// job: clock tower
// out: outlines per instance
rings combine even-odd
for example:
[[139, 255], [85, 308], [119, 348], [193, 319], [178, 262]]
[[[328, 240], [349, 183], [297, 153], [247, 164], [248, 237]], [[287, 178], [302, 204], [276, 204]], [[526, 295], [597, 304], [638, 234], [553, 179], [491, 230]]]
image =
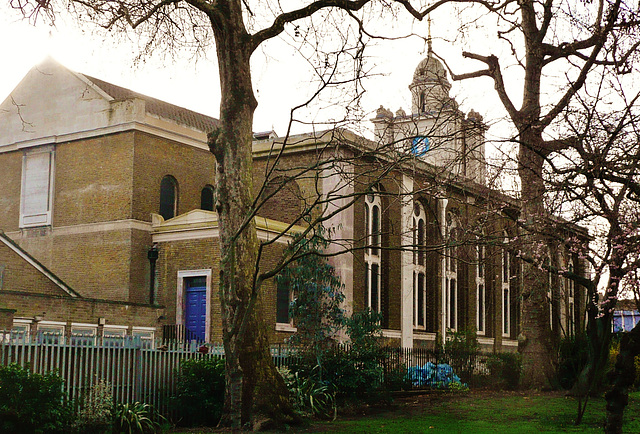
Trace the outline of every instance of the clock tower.
[[456, 177], [460, 176], [485, 184], [486, 170], [484, 155], [484, 135], [486, 128], [481, 116], [472, 110], [466, 115], [460, 110], [456, 101], [449, 94], [451, 87], [446, 70], [442, 63], [434, 54], [429, 40], [427, 57], [418, 63], [413, 75], [413, 79], [409, 86], [411, 94], [411, 114], [407, 114], [401, 107], [395, 114], [382, 106], [376, 111], [376, 117], [371, 120], [374, 124], [376, 142], [385, 145], [393, 145], [395, 149], [419, 160], [439, 168], [445, 168], [448, 173]]

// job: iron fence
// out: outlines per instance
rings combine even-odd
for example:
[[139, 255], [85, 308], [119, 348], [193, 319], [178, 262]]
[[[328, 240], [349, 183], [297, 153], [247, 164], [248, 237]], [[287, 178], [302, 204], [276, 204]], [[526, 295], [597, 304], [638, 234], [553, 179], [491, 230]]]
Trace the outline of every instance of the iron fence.
[[[84, 396], [97, 382], [104, 381], [111, 385], [115, 403], [145, 402], [152, 405], [162, 414], [171, 415], [170, 397], [176, 393], [176, 374], [181, 362], [185, 360], [211, 357], [224, 358], [224, 350], [221, 344], [204, 344], [198, 341], [164, 340], [153, 342], [134, 336], [104, 339], [94, 336], [88, 337], [78, 336], [64, 337], [58, 334], [39, 332], [35, 335], [0, 330], [0, 365], [16, 364], [29, 367], [32, 372], [43, 373], [55, 371], [64, 379], [64, 390], [69, 400], [79, 406]], [[462, 381], [473, 387], [477, 379], [488, 373], [485, 357], [474, 354], [451, 354], [425, 349], [384, 347], [381, 359], [384, 376], [394, 373], [407, 374], [430, 363], [434, 365], [449, 364]], [[277, 367], [290, 366], [299, 358], [298, 349], [286, 344], [278, 344], [271, 347], [271, 355]], [[424, 387], [423, 383], [410, 378], [412, 387]], [[336, 345], [337, 351], [349, 351], [349, 345]]]

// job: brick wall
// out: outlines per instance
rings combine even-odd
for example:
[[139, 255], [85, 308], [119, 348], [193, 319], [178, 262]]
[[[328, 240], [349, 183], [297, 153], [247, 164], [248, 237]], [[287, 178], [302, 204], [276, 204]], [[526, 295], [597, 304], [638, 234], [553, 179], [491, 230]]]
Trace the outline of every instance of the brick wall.
[[210, 152], [144, 133], [136, 132], [135, 139], [134, 176], [128, 181], [133, 183], [133, 209], [132, 218], [144, 221], [150, 221], [150, 213], [159, 213], [160, 186], [162, 178], [166, 175], [172, 175], [178, 182], [178, 215], [200, 208], [201, 190], [207, 185], [215, 185], [215, 158]]
[[0, 166], [2, 169], [2, 188], [0, 192], [0, 229], [6, 232], [17, 230], [19, 225], [20, 201], [22, 166], [22, 151], [14, 151], [12, 152], [0, 153]]
[[[31, 265], [22, 257], [2, 242], [0, 242], [0, 272], [2, 275], [0, 279], [1, 284], [0, 292], [9, 290], [20, 291], [27, 293], [41, 293], [51, 295], [65, 295], [66, 293], [61, 288]], [[0, 305], [3, 309], [8, 306]]]
[[0, 304], [6, 309], [16, 309], [15, 318], [32, 318], [37, 315], [48, 321], [68, 322], [69, 326], [72, 322], [77, 323], [98, 324], [101, 318], [105, 319], [107, 325], [125, 325], [143, 327], [158, 327], [160, 316], [164, 313], [162, 308], [128, 303], [50, 295], [46, 294], [35, 294], [18, 291], [3, 291], [0, 295]]
[[[210, 340], [214, 342], [222, 342], [222, 323], [219, 294], [219, 246], [217, 238], [203, 238], [199, 239], [164, 242], [158, 243], [159, 257], [157, 262], [158, 296], [158, 303], [165, 306], [165, 324], [177, 324], [176, 312], [178, 285], [178, 272], [182, 271], [203, 270], [211, 270], [211, 321]], [[277, 342], [289, 335], [285, 333], [275, 333], [275, 307], [276, 291], [274, 279], [269, 279], [261, 286], [259, 305], [271, 340]], [[266, 248], [261, 265], [262, 270], [269, 270], [282, 255], [284, 245], [277, 245]]]
[[57, 144], [55, 148], [55, 169], [54, 182], [55, 188], [53, 208], [53, 228], [74, 225], [127, 219], [131, 218], [132, 198], [132, 182], [134, 139], [133, 131], [94, 138]]

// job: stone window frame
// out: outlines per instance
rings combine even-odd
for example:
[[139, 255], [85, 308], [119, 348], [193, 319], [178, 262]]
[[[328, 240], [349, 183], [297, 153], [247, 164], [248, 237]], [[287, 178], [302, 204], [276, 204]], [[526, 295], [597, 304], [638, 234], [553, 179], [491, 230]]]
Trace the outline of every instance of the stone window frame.
[[276, 282], [276, 320], [275, 327], [276, 331], [291, 332], [296, 332], [298, 328], [294, 326], [293, 320], [290, 316], [290, 307], [287, 308], [287, 313], [289, 317], [289, 321], [285, 322], [278, 321], [278, 298], [282, 291], [286, 290], [289, 302], [289, 306], [294, 301], [295, 297], [294, 291], [290, 290], [290, 286], [283, 286], [286, 284]]
[[78, 323], [71, 323], [70, 330], [69, 343], [73, 345], [80, 345], [84, 346], [91, 345], [96, 345], [97, 341], [98, 333], [98, 324]]
[[[573, 336], [575, 332], [575, 281], [570, 278], [566, 278], [567, 296], [567, 335]], [[574, 273], [574, 267], [573, 258], [569, 257], [567, 268], [570, 273]]]
[[[179, 191], [179, 184], [177, 180], [174, 176], [168, 174], [162, 177], [160, 185], [159, 207], [158, 214], [162, 216], [164, 220], [168, 220], [178, 215]], [[170, 211], [168, 204], [170, 198], [166, 197], [166, 196], [172, 193], [173, 195], [172, 206]]]
[[[509, 252], [506, 247], [503, 247], [501, 253], [501, 269], [502, 273], [501, 290], [502, 318], [501, 328], [503, 337], [509, 337], [511, 333], [511, 258]], [[503, 233], [503, 245], [507, 246], [509, 242], [509, 237], [506, 229]]]
[[[373, 187], [365, 194], [365, 237], [366, 245], [364, 257], [365, 265], [365, 285], [366, 295], [365, 306], [375, 312], [380, 314], [382, 311], [382, 250], [382, 202], [380, 193], [378, 188]], [[377, 293], [374, 301], [373, 286], [374, 278], [377, 283]]]
[[[201, 191], [200, 204], [200, 209], [208, 211], [215, 211], [215, 189], [212, 185], [208, 184], [203, 187]], [[211, 201], [211, 209], [205, 206], [205, 199]], [[205, 194], [207, 195], [205, 198]]]
[[186, 294], [184, 282], [185, 278], [194, 277], [206, 277], [206, 298], [205, 321], [205, 341], [209, 343], [211, 335], [211, 314], [212, 292], [212, 269], [195, 269], [193, 270], [177, 270], [177, 277], [176, 300], [176, 325], [180, 326], [184, 325], [185, 321], [184, 315], [185, 313], [185, 298]]
[[141, 345], [142, 349], [151, 349], [155, 348], [155, 337], [156, 329], [155, 327], [151, 327], [133, 326], [131, 330], [131, 337], [140, 337]]
[[445, 328], [455, 332], [458, 328], [458, 302], [459, 298], [458, 271], [459, 267], [457, 255], [457, 232], [459, 227], [456, 216], [452, 213], [448, 212], [446, 218], [446, 233], [447, 237], [445, 251], [445, 288], [442, 289], [445, 293]]
[[[413, 249], [412, 262], [413, 288], [413, 325], [415, 329], [422, 330], [426, 330], [427, 316], [427, 265], [426, 250], [427, 240], [426, 211], [423, 203], [415, 199], [412, 219]], [[420, 312], [422, 315], [422, 323], [420, 323]], [[422, 303], [420, 303], [420, 295], [422, 295]], [[420, 276], [422, 276], [422, 281], [420, 285]]]
[[56, 344], [65, 344], [65, 334], [67, 326], [66, 322], [43, 320], [37, 323], [36, 329], [38, 342]]
[[13, 321], [12, 327], [9, 338], [10, 338], [11, 342], [30, 342], [30, 339], [33, 323], [32, 319], [16, 318]]
[[487, 313], [486, 300], [487, 296], [486, 277], [486, 247], [483, 241], [485, 238], [484, 230], [482, 236], [478, 236], [476, 239], [476, 277], [476, 324], [477, 334], [483, 336], [487, 334]]
[[[44, 226], [52, 226], [53, 205], [55, 170], [55, 147], [52, 145], [47, 145], [25, 150], [23, 155], [22, 162], [20, 205], [19, 227], [24, 228]], [[48, 172], [46, 194], [46, 205], [42, 204], [46, 208], [39, 212], [28, 212], [24, 209], [27, 207], [27, 193], [33, 180], [29, 181], [28, 168], [29, 160], [33, 160], [40, 157], [48, 153]], [[43, 192], [42, 188], [37, 188], [38, 192]]]

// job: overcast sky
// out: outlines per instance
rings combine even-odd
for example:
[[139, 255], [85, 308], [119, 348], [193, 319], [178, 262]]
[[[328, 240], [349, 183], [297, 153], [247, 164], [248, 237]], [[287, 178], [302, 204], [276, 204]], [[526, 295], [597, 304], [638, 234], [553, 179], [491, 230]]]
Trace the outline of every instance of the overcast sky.
[[[4, 100], [28, 70], [49, 55], [72, 70], [90, 75], [144, 94], [212, 116], [218, 117], [220, 96], [215, 55], [212, 46], [208, 55], [196, 61], [185, 55], [173, 60], [157, 54], [135, 66], [133, 61], [139, 50], [135, 41], [117, 40], [109, 35], [103, 38], [81, 31], [74, 25], [59, 19], [56, 27], [40, 24], [34, 27], [2, 8], [0, 12], [0, 58], [0, 100]], [[309, 68], [292, 49], [280, 41], [275, 40], [256, 52], [251, 61], [255, 90], [259, 103], [254, 122], [254, 131], [274, 130], [280, 135], [285, 134], [291, 107], [301, 103], [311, 89]], [[367, 81], [363, 104], [364, 111], [372, 115], [381, 104], [395, 112], [400, 106], [410, 113], [410, 93], [408, 89], [415, 67], [426, 56], [424, 40], [415, 39], [390, 42], [370, 51], [369, 65], [377, 76]], [[492, 91], [491, 83], [485, 79], [472, 82], [454, 83], [451, 94], [456, 97], [465, 113], [473, 108], [489, 120], [501, 114], [495, 109], [499, 104]], [[469, 69], [477, 65], [466, 65], [460, 61], [462, 49], [439, 40], [437, 36], [445, 22], [436, 19], [433, 24], [434, 48], [437, 53], [446, 53], [447, 61], [456, 67]], [[311, 111], [304, 113], [305, 120], [309, 122], [329, 121], [331, 111]], [[294, 132], [309, 131], [311, 126], [298, 126]], [[426, 34], [426, 23], [419, 23], [418, 31]], [[371, 123], [365, 122], [364, 128], [372, 130]]]

